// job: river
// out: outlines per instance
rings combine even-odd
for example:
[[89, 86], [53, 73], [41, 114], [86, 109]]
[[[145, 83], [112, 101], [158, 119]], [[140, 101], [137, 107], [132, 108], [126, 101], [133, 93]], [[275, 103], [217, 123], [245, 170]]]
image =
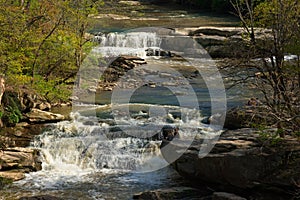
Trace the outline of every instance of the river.
[[[177, 186], [189, 185], [169, 165], [162, 155], [160, 148], [160, 140], [153, 139], [163, 126], [167, 125], [179, 127], [179, 133], [186, 149], [194, 138], [212, 135], [217, 135], [221, 133], [222, 121], [216, 124], [208, 125], [201, 123], [202, 119], [212, 114], [223, 113], [227, 105], [236, 105], [241, 101], [233, 96], [237, 91], [230, 93], [226, 96], [222, 79], [213, 61], [197, 43], [187, 36], [180, 36], [170, 29], [160, 28], [148, 28], [128, 30], [145, 24], [162, 26], [167, 24], [173, 27], [182, 27], [182, 21], [187, 21], [186, 25], [196, 24], [200, 27], [202, 20], [216, 22], [216, 17], [209, 18], [199, 14], [184, 12], [180, 15], [155, 8], [148, 11], [144, 17], [149, 18], [132, 25], [132, 19], [125, 20], [128, 25], [124, 27], [124, 20], [113, 20], [110, 27], [106, 25], [102, 30], [99, 26], [103, 23], [107, 24], [107, 18], [97, 21], [94, 31], [101, 32], [95, 38], [99, 43], [84, 62], [83, 66], [79, 73], [83, 81], [79, 87], [74, 87], [74, 96], [78, 96], [79, 90], [95, 86], [95, 80], [99, 79], [109, 63], [119, 55], [125, 55], [138, 56], [144, 58], [147, 64], [128, 72], [118, 82], [119, 87], [109, 92], [93, 93], [87, 96], [79, 96], [79, 101], [74, 102], [70, 121], [64, 121], [53, 125], [32, 141], [32, 147], [40, 149], [43, 167], [41, 171], [27, 174], [25, 179], [14, 183], [2, 191], [0, 199], [11, 200], [26, 196], [43, 195], [51, 195], [65, 199], [131, 199], [135, 193], [147, 190]], [[157, 55], [146, 55], [149, 49], [160, 52], [174, 52], [179, 56], [172, 57]], [[96, 65], [91, 66], [91, 61], [96, 57]], [[224, 24], [233, 22], [224, 18]], [[103, 69], [98, 69], [101, 62]], [[127, 87], [133, 82], [135, 86]], [[124, 34], [119, 31], [126, 30]], [[118, 32], [110, 32], [117, 29]]]

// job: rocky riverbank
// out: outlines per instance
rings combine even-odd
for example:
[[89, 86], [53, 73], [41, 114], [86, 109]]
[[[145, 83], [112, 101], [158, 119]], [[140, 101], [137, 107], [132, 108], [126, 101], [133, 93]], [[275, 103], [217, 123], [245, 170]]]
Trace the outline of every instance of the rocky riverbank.
[[39, 151], [35, 149], [29, 148], [31, 142], [35, 136], [40, 134], [45, 129], [49, 126], [49, 123], [57, 122], [65, 119], [65, 116], [60, 114], [50, 112], [52, 105], [43, 98], [39, 96], [27, 89], [20, 89], [16, 91], [9, 88], [3, 88], [1, 110], [1, 115], [0, 122], [1, 127], [0, 132], [0, 177], [14, 181], [22, 179], [25, 177], [25, 173], [41, 170], [41, 164]]

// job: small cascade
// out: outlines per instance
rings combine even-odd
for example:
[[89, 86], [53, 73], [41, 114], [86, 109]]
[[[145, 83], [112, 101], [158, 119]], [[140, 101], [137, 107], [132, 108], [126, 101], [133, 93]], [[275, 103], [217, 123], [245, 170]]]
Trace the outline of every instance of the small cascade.
[[122, 47], [139, 48], [154, 47], [158, 47], [160, 44], [161, 40], [162, 39], [158, 37], [156, 33], [146, 32], [131, 32], [127, 33], [114, 33], [102, 34], [94, 37], [99, 42], [101, 46]]
[[169, 124], [171, 114], [178, 113], [178, 107], [164, 106], [165, 109], [169, 109], [166, 116], [151, 118], [147, 118], [143, 112], [140, 116], [135, 116], [132, 118], [115, 118], [115, 123], [111, 124], [105, 123], [114, 119], [98, 119], [93, 116], [85, 116], [79, 113], [73, 113], [73, 120], [58, 123], [50, 130], [46, 131], [34, 140], [33, 147], [41, 149], [43, 160], [43, 171], [77, 170], [99, 170], [103, 169], [149, 171], [158, 169], [168, 165], [162, 156], [159, 148], [161, 141], [159, 141], [155, 135], [149, 137], [150, 130], [146, 129], [161, 127], [166, 124], [180, 126], [181, 137], [194, 138], [199, 132], [199, 122], [193, 120], [196, 111], [191, 109], [181, 110], [185, 113], [181, 116], [186, 116], [186, 119], [177, 119]]
[[117, 56], [122, 55], [127, 55], [138, 56], [144, 58], [146, 57], [146, 50], [149, 48], [159, 48], [161, 42], [161, 38], [156, 35], [158, 34], [151, 32], [129, 32], [127, 33], [117, 33], [99, 34], [95, 36], [95, 40], [99, 43], [99, 47], [94, 49], [97, 53], [101, 53], [103, 57]]
[[[47, 171], [65, 169], [80, 169], [84, 170], [89, 169], [94, 170], [106, 168], [111, 169], [130, 170], [134, 170], [144, 162], [148, 155], [159, 155], [159, 143], [156, 141], [152, 141], [131, 137], [125, 137], [121, 130], [115, 131], [118, 128], [110, 127], [105, 123], [98, 125], [91, 125], [87, 123], [88, 119], [83, 117], [79, 120], [75, 120], [68, 122], [64, 122], [58, 123], [56, 127], [50, 131], [46, 131], [35, 140], [33, 146], [41, 149], [43, 156], [43, 169]], [[143, 153], [147, 151], [147, 155]], [[113, 137], [110, 135], [116, 135]]]

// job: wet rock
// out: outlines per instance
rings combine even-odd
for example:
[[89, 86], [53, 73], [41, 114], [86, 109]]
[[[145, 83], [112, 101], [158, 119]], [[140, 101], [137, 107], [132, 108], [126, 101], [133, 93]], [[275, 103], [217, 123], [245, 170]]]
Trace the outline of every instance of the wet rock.
[[[263, 187], [267, 185], [277, 188], [285, 188], [292, 191], [295, 187], [295, 183], [300, 183], [300, 176], [299, 172], [300, 162], [300, 143], [297, 139], [290, 137], [285, 138], [274, 147], [266, 145], [262, 140], [258, 132], [253, 129], [240, 129], [238, 130], [227, 131], [222, 134], [209, 154], [202, 158], [199, 157], [199, 150], [207, 145], [203, 143], [203, 140], [196, 140], [189, 148], [173, 165], [176, 170], [183, 176], [189, 179], [239, 188], [252, 188]], [[291, 155], [292, 157], [286, 156]]]
[[248, 200], [245, 198], [241, 197], [234, 194], [223, 192], [214, 192], [212, 198], [212, 200]]
[[174, 188], [162, 189], [150, 191], [142, 192], [133, 196], [133, 199], [146, 200], [169, 200], [173, 199], [182, 200], [186, 200], [199, 199], [208, 195], [209, 193], [208, 191], [204, 191], [198, 190], [194, 188], [186, 187], [172, 187]]
[[66, 118], [63, 115], [50, 112], [46, 111], [44, 111], [37, 109], [33, 108], [30, 112], [26, 114], [26, 116], [30, 122], [39, 123], [43, 123], [56, 122], [64, 120]]

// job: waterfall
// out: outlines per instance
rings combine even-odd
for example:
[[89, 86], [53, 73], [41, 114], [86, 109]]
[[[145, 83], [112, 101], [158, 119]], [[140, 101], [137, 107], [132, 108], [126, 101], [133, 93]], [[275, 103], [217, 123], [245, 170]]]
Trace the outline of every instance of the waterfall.
[[[73, 120], [57, 123], [54, 127], [40, 135], [34, 140], [33, 147], [41, 149], [43, 160], [43, 171], [72, 170], [99, 170], [103, 169], [126, 170], [140, 170], [149, 171], [161, 168], [168, 164], [161, 155], [159, 147], [161, 141], [153, 139], [153, 137], [140, 137], [148, 131], [141, 127], [151, 124], [154, 126], [161, 127], [166, 124], [175, 125], [180, 126], [180, 134], [184, 137], [194, 138], [199, 133], [199, 121], [193, 121], [192, 119], [196, 112], [194, 109], [180, 109], [185, 113], [186, 119], [178, 119], [178, 116], [174, 117], [175, 113], [179, 113], [180, 108], [175, 106], [160, 106], [167, 110], [167, 115], [154, 118], [146, 118], [143, 112], [131, 119], [125, 118], [119, 119], [115, 119], [116, 123], [108, 123], [109, 119], [98, 119], [93, 116], [85, 116], [79, 113], [73, 113]], [[168, 123], [170, 117], [177, 120]], [[155, 105], [148, 105], [149, 108]], [[140, 105], [136, 105], [138, 108]]]
[[95, 36], [95, 40], [99, 43], [99, 47], [94, 49], [97, 53], [101, 53], [103, 57], [115, 56], [124, 55], [131, 55], [145, 58], [146, 54], [145, 50], [148, 48], [158, 48], [161, 43], [161, 38], [156, 35], [158, 34], [151, 32], [129, 32], [127, 33], [116, 33], [100, 34]]
[[[102, 123], [95, 125], [88, 124], [90, 118], [86, 117], [80, 117], [80, 119], [58, 123], [53, 129], [46, 131], [35, 140], [33, 146], [41, 149], [43, 156], [43, 170], [52, 170], [71, 169], [94, 170], [106, 168], [110, 169], [133, 170], [142, 165], [143, 161], [148, 158], [143, 153], [145, 150], [152, 155], [159, 155], [159, 143], [156, 141], [152, 141], [131, 137], [125, 137], [121, 130], [116, 131], [117, 127], [107, 125], [106, 123]], [[114, 134], [114, 138], [110, 136]]]

